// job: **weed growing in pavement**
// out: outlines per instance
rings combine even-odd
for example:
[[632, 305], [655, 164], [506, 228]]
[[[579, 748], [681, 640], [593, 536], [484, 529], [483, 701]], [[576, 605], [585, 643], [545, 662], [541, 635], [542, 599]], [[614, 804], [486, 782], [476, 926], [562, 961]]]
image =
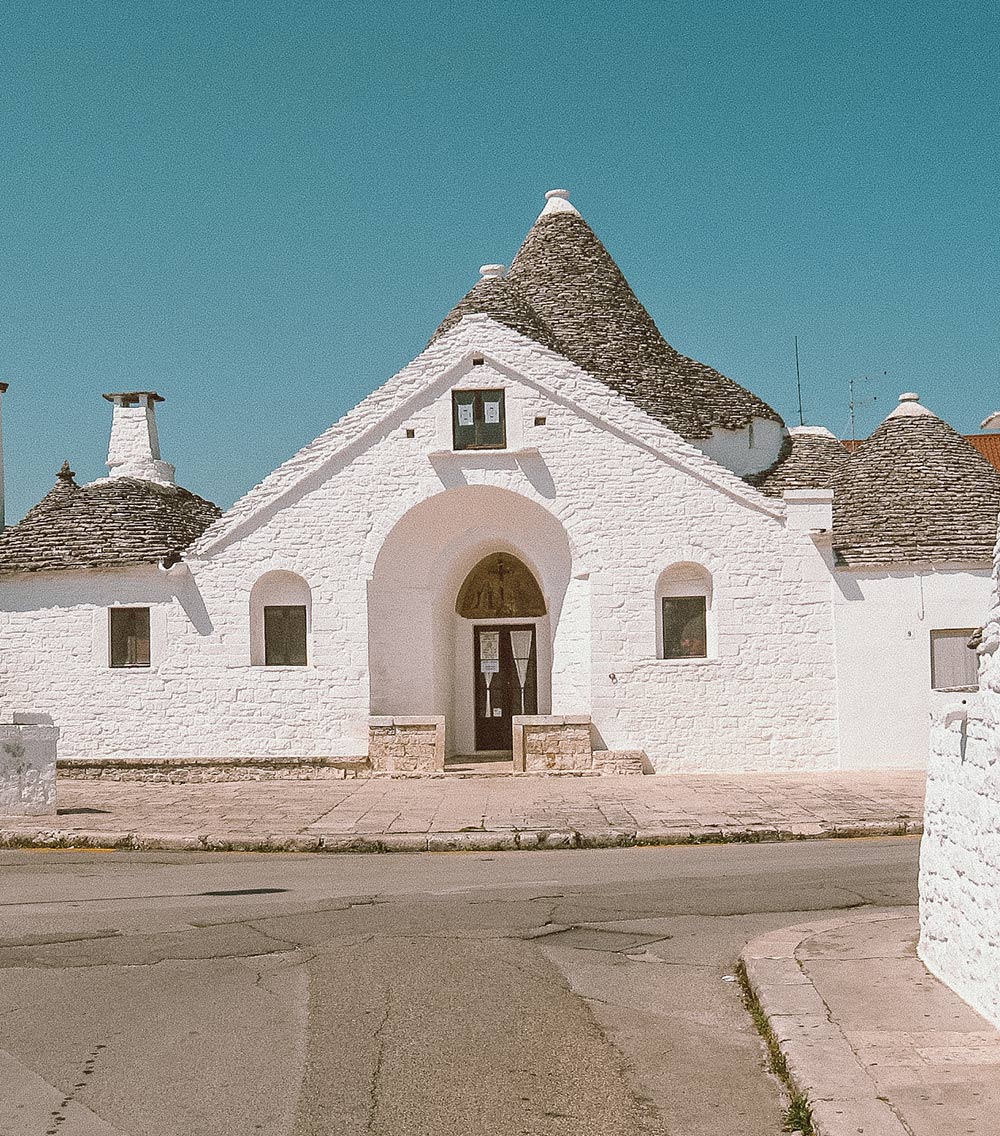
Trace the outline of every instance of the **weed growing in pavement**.
[[735, 970], [741, 989], [743, 1002], [766, 1046], [770, 1071], [782, 1082], [789, 1100], [785, 1115], [784, 1131], [801, 1133], [801, 1136], [815, 1136], [810, 1109], [807, 1099], [795, 1088], [780, 1046], [756, 995], [751, 988], [744, 963], [740, 961]]

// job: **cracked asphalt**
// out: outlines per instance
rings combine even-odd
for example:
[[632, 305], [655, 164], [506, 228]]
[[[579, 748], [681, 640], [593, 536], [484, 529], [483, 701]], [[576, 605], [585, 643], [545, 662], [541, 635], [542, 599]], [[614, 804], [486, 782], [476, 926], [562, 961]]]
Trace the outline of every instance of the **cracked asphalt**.
[[36, 851], [0, 853], [0, 1136], [141, 1136], [243, 1134], [361, 1136], [501, 1134], [636, 1136], [777, 1136], [783, 1127], [780, 1088], [765, 1071], [763, 1049], [742, 1006], [732, 972], [743, 944], [763, 932], [851, 907], [909, 905], [916, 901], [917, 838], [882, 838], [785, 844], [505, 853], [338, 856]]

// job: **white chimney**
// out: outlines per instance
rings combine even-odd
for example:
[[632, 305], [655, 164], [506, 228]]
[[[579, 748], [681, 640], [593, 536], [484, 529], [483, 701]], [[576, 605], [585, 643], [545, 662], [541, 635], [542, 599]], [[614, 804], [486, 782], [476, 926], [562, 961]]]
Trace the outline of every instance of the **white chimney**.
[[0, 381], [0, 531], [5, 527], [5, 497], [4, 474], [3, 449], [2, 412], [2, 395], [8, 390], [8, 384]]
[[161, 460], [155, 416], [155, 404], [165, 400], [154, 391], [138, 391], [104, 394], [104, 398], [113, 403], [113, 418], [107, 463], [110, 478], [127, 477], [167, 484], [175, 484], [175, 466]]

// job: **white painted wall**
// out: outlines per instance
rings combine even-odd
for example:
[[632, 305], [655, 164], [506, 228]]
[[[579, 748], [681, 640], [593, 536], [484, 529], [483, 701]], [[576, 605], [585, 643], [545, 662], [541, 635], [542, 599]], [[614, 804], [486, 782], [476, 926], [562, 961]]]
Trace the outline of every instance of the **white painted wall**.
[[979, 627], [991, 593], [991, 576], [988, 568], [912, 566], [886, 570], [864, 569], [836, 569], [833, 594], [836, 625], [839, 686], [841, 755], [844, 768], [917, 768], [926, 765], [931, 712], [954, 700], [954, 695], [931, 691], [931, 630]]
[[786, 430], [781, 423], [769, 419], [753, 418], [749, 427], [737, 431], [714, 428], [709, 438], [694, 443], [704, 454], [739, 476], [761, 472], [775, 463], [779, 457]]
[[964, 698], [955, 698], [936, 716], [932, 736], [920, 869], [920, 956], [931, 971], [948, 984], [1000, 1029], [1000, 544], [999, 540], [992, 609], [984, 631], [979, 692]]

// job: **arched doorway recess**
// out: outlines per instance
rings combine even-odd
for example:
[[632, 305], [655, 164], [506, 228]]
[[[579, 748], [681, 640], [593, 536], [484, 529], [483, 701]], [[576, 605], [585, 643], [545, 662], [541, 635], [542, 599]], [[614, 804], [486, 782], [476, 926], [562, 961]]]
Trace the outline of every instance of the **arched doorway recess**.
[[474, 736], [476, 752], [506, 751], [512, 747], [512, 719], [517, 714], [538, 714], [538, 657], [537, 624], [547, 613], [543, 593], [531, 571], [520, 559], [510, 553], [499, 552], [483, 557], [467, 575], [458, 593], [455, 613], [463, 619], [473, 621], [472, 679], [474, 690]]
[[[446, 490], [415, 505], [391, 529], [378, 552], [368, 590], [370, 707], [373, 715], [445, 716], [448, 755], [478, 752], [476, 734], [477, 693], [482, 629], [506, 628], [501, 648], [516, 674], [515, 648], [523, 656], [524, 639], [511, 640], [510, 631], [532, 629], [534, 709], [543, 714], [553, 712], [553, 706], [589, 693], [589, 583], [584, 574], [575, 573], [569, 539], [561, 522], [545, 507], [513, 491], [483, 484]], [[520, 708], [508, 700], [501, 716], [506, 723]], [[577, 702], [563, 713], [589, 712]], [[497, 707], [491, 695], [490, 718]]]

